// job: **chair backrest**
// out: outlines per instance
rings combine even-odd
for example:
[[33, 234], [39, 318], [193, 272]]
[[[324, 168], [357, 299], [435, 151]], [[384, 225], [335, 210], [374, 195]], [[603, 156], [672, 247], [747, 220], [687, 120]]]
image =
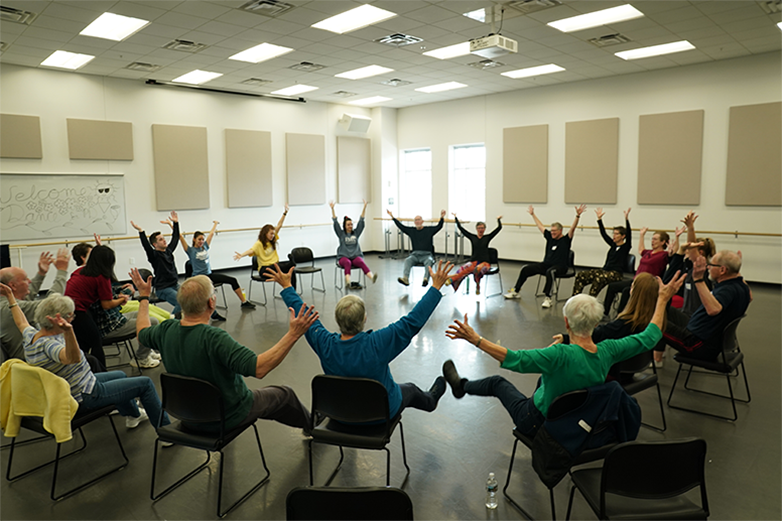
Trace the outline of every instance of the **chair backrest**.
[[582, 389], [562, 394], [553, 400], [548, 408], [547, 419], [551, 420], [555, 420], [584, 404], [588, 397], [588, 392], [586, 389]]
[[[144, 268], [140, 268], [139, 270], [139, 274], [145, 282], [148, 278], [153, 276], [152, 272], [148, 269]], [[154, 283], [154, 277], [153, 279], [153, 285]]]
[[185, 277], [189, 279], [192, 275], [193, 271], [192, 264], [190, 260], [187, 260], [185, 264]]
[[251, 269], [251, 273], [256, 273], [259, 269], [257, 257], [253, 254], [251, 258], [252, 260]]
[[575, 267], [575, 254], [572, 248], [569, 252], [568, 263], [568, 267], [574, 269]]
[[737, 328], [740, 322], [747, 315], [743, 315], [735, 319], [727, 324], [723, 332], [723, 352], [728, 353], [739, 350], [739, 345], [737, 337]]
[[629, 252], [626, 258], [625, 271], [626, 273], [635, 274], [636, 257], [634, 254], [630, 253]]
[[308, 262], [312, 263], [314, 266], [314, 257], [313, 253], [311, 249], [307, 247], [297, 247], [292, 249], [289, 257], [294, 264], [298, 264]]
[[213, 384], [205, 380], [163, 372], [160, 377], [162, 393], [162, 408], [171, 415], [184, 422], [194, 424], [219, 422], [221, 426], [221, 436], [224, 423], [224, 406], [220, 390]]
[[490, 264], [497, 266], [499, 261], [498, 258], [498, 250], [495, 248], [490, 248], [488, 249], [489, 255], [489, 260]]
[[[614, 364], [613, 368], [623, 373], [637, 373], [646, 369], [650, 364], [652, 360], [652, 350], [647, 350], [621, 362]], [[656, 370], [653, 365], [652, 367], [656, 374]]]
[[601, 487], [601, 510], [605, 512], [605, 494], [612, 494], [639, 499], [659, 499], [670, 498], [683, 494], [699, 485], [701, 489], [702, 508], [708, 512], [704, 467], [707, 446], [705, 440], [698, 438], [688, 438], [677, 440], [646, 442], [634, 441], [620, 444], [610, 450], [606, 456], [602, 472]]
[[287, 520], [413, 520], [413, 505], [408, 495], [400, 489], [389, 487], [369, 487], [351, 488], [329, 487], [298, 487], [289, 492], [286, 501]]
[[389, 421], [389, 407], [387, 390], [379, 381], [363, 378], [353, 378], [324, 375], [316, 375], [312, 381], [312, 414], [318, 413], [322, 415], [344, 423], [361, 423]]

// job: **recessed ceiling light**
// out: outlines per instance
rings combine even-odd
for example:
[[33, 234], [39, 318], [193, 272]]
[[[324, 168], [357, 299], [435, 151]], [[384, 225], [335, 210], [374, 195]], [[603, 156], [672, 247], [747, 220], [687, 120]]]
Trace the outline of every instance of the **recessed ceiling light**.
[[380, 82], [380, 84], [396, 87], [409, 85], [413, 82], [409, 81], [403, 80], [396, 78], [392, 78], [394, 79], [391, 79]]
[[424, 55], [440, 59], [448, 59], [469, 54], [470, 54], [470, 42], [468, 41], [430, 51], [424, 52]]
[[357, 29], [371, 25], [390, 18], [396, 16], [395, 13], [366, 4], [326, 19], [311, 26], [312, 27], [329, 31], [340, 34], [346, 33]]
[[135, 33], [151, 22], [133, 17], [128, 17], [106, 12], [101, 15], [78, 34], [85, 36], [89, 36], [117, 41], [121, 41]]
[[325, 68], [326, 66], [320, 64], [304, 61], [293, 65], [289, 67], [289, 69], [307, 72], [312, 72], [320, 70]]
[[74, 70], [78, 69], [90, 61], [95, 58], [95, 56], [83, 54], [67, 52], [68, 51], [57, 50], [41, 63], [42, 66], [46, 66], [62, 68]]
[[354, 105], [363, 105], [361, 106], [369, 105], [373, 105], [385, 102], [390, 100], [393, 98], [389, 98], [381, 96], [375, 96], [373, 97], [365, 98], [349, 102], [349, 104]]
[[489, 59], [485, 59], [477, 62], [468, 63], [467, 65], [481, 70], [485, 70], [487, 69], [501, 67], [505, 66], [505, 64], [501, 62], [496, 61]]
[[532, 67], [501, 73], [504, 76], [514, 79], [522, 78], [541, 75], [564, 71], [565, 69], [554, 64], [549, 64], [545, 65]]
[[357, 93], [353, 93], [348, 91], [341, 90], [333, 93], [332, 94], [333, 96], [344, 97], [351, 97], [357, 95]]
[[289, 87], [272, 92], [271, 94], [285, 96], [293, 96], [307, 92], [317, 90], [318, 87], [309, 86], [301, 84], [297, 84]]
[[208, 82], [223, 75], [222, 73], [212, 72], [199, 70], [197, 69], [172, 80], [172, 82], [193, 84], [198, 85]]
[[486, 19], [486, 11], [484, 7], [480, 9], [465, 13], [462, 15], [472, 19], [484, 23]]
[[334, 75], [336, 77], [354, 80], [361, 79], [378, 75], [393, 71], [394, 69], [384, 67], [377, 65], [368, 66]]
[[466, 87], [468, 85], [453, 81], [452, 82], [448, 82], [429, 86], [415, 89], [417, 91], [427, 93], [433, 93], [456, 89]]
[[294, 49], [289, 48], [268, 43], [262, 43], [231, 56], [228, 59], [252, 63], [259, 63], [293, 51]]
[[675, 42], [619, 52], [615, 53], [616, 56], [626, 60], [631, 60], [655, 56], [685, 51], [695, 49], [695, 47], [686, 40]]
[[778, 22], [780, 23], [777, 23], [777, 25], [780, 29], [781, 31], [782, 29], [782, 22]]
[[617, 6], [617, 7], [606, 9], [585, 14], [550, 22], [547, 25], [566, 33], [619, 22], [637, 18], [645, 16], [644, 14], [628, 4]]

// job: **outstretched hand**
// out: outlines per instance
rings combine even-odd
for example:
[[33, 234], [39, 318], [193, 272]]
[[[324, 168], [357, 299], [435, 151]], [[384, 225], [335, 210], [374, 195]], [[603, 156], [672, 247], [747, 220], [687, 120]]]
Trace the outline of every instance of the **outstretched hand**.
[[96, 243], [96, 245], [101, 246], [102, 244], [100, 235], [96, 233], [94, 233], [93, 236]]
[[67, 247], [58, 249], [56, 257], [54, 261], [55, 268], [60, 271], [64, 271], [68, 269], [69, 259], [70, 261], [71, 256]]
[[178, 217], [177, 212], [172, 210], [170, 213], [170, 220], [175, 223], [178, 222]]
[[553, 341], [548, 347], [559, 344], [563, 343], [565, 337], [561, 334], [557, 334], [552, 337]]
[[441, 210], [440, 215], [441, 219], [445, 217], [446, 216], [446, 212], [443, 208], [443, 210]]
[[625, 220], [628, 220], [630, 212], [631, 212], [631, 207], [629, 207], [624, 213]]
[[648, 232], [649, 228], [647, 227], [643, 227], [639, 230], [639, 234], [642, 235], [646, 234]]
[[658, 299], [662, 299], [666, 302], [672, 298], [672, 296], [676, 294], [683, 284], [686, 277], [686, 273], [682, 273], [678, 270], [667, 284], [664, 285], [660, 277], [656, 277], [659, 286]]
[[454, 323], [448, 326], [445, 335], [452, 340], [463, 339], [472, 344], [478, 343], [480, 336], [469, 324], [467, 314], [464, 314], [464, 321], [454, 320]]
[[139, 272], [138, 268], [132, 268], [129, 274], [133, 283], [139, 291], [139, 295], [148, 297], [151, 295], [152, 283], [152, 278], [151, 274], [145, 281], [142, 277]]
[[534, 207], [531, 205], [529, 205], [527, 211], [529, 214], [534, 216]]
[[392, 219], [393, 217], [393, 215], [390, 209], [387, 209], [387, 213]]
[[437, 272], [433, 271], [431, 265], [428, 269], [430, 274], [432, 278], [432, 286], [438, 290], [440, 290], [443, 285], [448, 278], [450, 272], [453, 267], [453, 263], [447, 262], [444, 265], [442, 260], [439, 260], [437, 267]]
[[133, 228], [140, 232], [144, 231], [143, 228], [142, 228], [134, 223], [135, 222], [131, 220], [130, 222]]
[[46, 251], [41, 253], [39, 258], [38, 265], [38, 274], [45, 275], [48, 271], [49, 267], [54, 261], [54, 256], [50, 252]]
[[53, 317], [46, 315], [47, 320], [56, 328], [62, 331], [73, 330], [72, 325], [69, 320], [62, 317], [60, 313], [58, 313]]
[[335, 206], [335, 204], [334, 200], [330, 200], [332, 201], [328, 201], [330, 202], [328, 203], [331, 209], [334, 210]]
[[595, 212], [598, 220], [602, 220], [603, 216], [605, 215], [605, 211], [600, 207], [595, 209]]
[[297, 317], [293, 308], [288, 308], [290, 312], [289, 328], [289, 332], [298, 338], [302, 336], [319, 317], [318, 313], [312, 305], [308, 307], [306, 303], [303, 303]]
[[274, 265], [274, 270], [268, 269], [264, 272], [263, 276], [265, 280], [277, 282], [283, 289], [292, 286], [291, 281], [293, 270], [295, 270], [295, 266], [293, 266], [286, 272], [282, 271], [276, 262]]
[[6, 284], [0, 283], [0, 296], [3, 296], [10, 299], [14, 297], [12, 289], [8, 286]]
[[582, 204], [579, 206], [575, 207], [576, 215], [580, 217], [586, 210], [587, 209], [587, 205], [586, 204]]

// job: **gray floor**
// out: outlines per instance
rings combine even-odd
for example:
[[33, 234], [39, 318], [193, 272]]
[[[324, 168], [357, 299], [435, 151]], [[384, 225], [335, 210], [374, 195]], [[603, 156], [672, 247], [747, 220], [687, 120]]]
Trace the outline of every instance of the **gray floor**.
[[[669, 429], [663, 434], [642, 427], [639, 440], [656, 440], [700, 436], [709, 442], [706, 472], [712, 519], [782, 519], [780, 504], [780, 349], [782, 305], [778, 286], [754, 285], [754, 301], [738, 332], [750, 379], [753, 403], [739, 406], [739, 421], [731, 423], [664, 407]], [[511, 420], [496, 399], [469, 397], [456, 401], [449, 391], [433, 414], [410, 410], [403, 413], [408, 462], [412, 470], [406, 488], [418, 519], [523, 519], [503, 498], [494, 512], [483, 506], [487, 473], [495, 472], [504, 487], [513, 440]], [[126, 469], [73, 496], [53, 504], [48, 497], [51, 469], [43, 470], [11, 484], [2, 478], [0, 517], [6, 519], [214, 519], [218, 471], [217, 463], [162, 500], [153, 503], [149, 498], [154, 432], [147, 423], [130, 432], [115, 418], [130, 462]], [[467, 343], [450, 341], [443, 335], [447, 324], [466, 313], [480, 334], [515, 350], [547, 346], [552, 335], [562, 331], [561, 302], [549, 310], [540, 309], [541, 299], [534, 296], [534, 280], [528, 282], [519, 301], [444, 291], [444, 297], [431, 319], [409, 348], [391, 364], [397, 382], [411, 381], [428, 389], [446, 359], [452, 358], [463, 375], [472, 378], [501, 373], [526, 393], [533, 392], [537, 375], [522, 375], [500, 370], [493, 360]], [[272, 476], [270, 482], [228, 516], [232, 519], [284, 519], [286, 492], [308, 482], [306, 441], [300, 432], [272, 422], [259, 422], [259, 430]], [[369, 256], [368, 265], [380, 275], [376, 284], [358, 292], [367, 302], [368, 328], [380, 328], [407, 312], [422, 297], [421, 268], [414, 268], [410, 289], [397, 284], [402, 262]], [[228, 321], [219, 325], [258, 353], [272, 346], [286, 332], [288, 313], [279, 299], [253, 311], [239, 310], [238, 300], [229, 295]], [[250, 387], [284, 383], [292, 386], [306, 404], [311, 402], [310, 381], [320, 370], [319, 361], [302, 338], [284, 362], [263, 381], [247, 379]], [[102, 421], [85, 429], [89, 444], [87, 451], [62, 465], [61, 474], [65, 484], [70, 479], [88, 477], [118, 456], [109, 427]], [[531, 468], [529, 452], [522, 447], [517, 455], [510, 492], [536, 518], [549, 518], [548, 492]], [[337, 486], [384, 485], [385, 463], [384, 453], [346, 449], [346, 461], [333, 484]], [[227, 500], [237, 496], [260, 473], [252, 435], [244, 435], [228, 449]], [[316, 305], [327, 328], [334, 330], [333, 307], [342, 294], [333, 287], [333, 260], [323, 260], [326, 293], [312, 292], [306, 279], [304, 299]], [[203, 453], [177, 446], [163, 452], [161, 480], [165, 480], [199, 463]], [[13, 468], [41, 462], [55, 452], [50, 441], [19, 448]], [[337, 448], [315, 447], [316, 484], [323, 484], [339, 457]], [[637, 395], [647, 421], [659, 423], [659, 408], [654, 390]], [[392, 486], [399, 486], [404, 476], [398, 432], [392, 440]], [[663, 397], [667, 397], [676, 369], [670, 351], [660, 375]], [[564, 519], [569, 483], [568, 477], [556, 489], [558, 516]], [[513, 284], [521, 263], [502, 263], [505, 289]], [[574, 509], [575, 519], [595, 519], [584, 500], [577, 497]], [[698, 399], [704, 406], [727, 412], [728, 402]], [[234, 271], [246, 289], [249, 278], [246, 270]], [[482, 293], [498, 291], [498, 281], [491, 279]], [[163, 367], [145, 371], [156, 383]], [[3, 475], [8, 463], [8, 449], [1, 451]], [[684, 402], [694, 402], [686, 392], [677, 391]], [[262, 290], [256, 284], [252, 297], [259, 300]], [[563, 292], [568, 292], [572, 281], [564, 281]], [[704, 377], [707, 385], [714, 384], [715, 377]]]

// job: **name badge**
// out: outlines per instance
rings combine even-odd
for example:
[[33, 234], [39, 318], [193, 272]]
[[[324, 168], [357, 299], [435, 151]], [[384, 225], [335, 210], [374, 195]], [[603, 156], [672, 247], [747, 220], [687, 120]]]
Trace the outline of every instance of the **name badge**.
[[552, 251], [557, 249], [557, 246], [555, 245], [551, 247]]
[[689, 291], [691, 290], [691, 284], [689, 283], [685, 283], [685, 288], [688, 292]]

